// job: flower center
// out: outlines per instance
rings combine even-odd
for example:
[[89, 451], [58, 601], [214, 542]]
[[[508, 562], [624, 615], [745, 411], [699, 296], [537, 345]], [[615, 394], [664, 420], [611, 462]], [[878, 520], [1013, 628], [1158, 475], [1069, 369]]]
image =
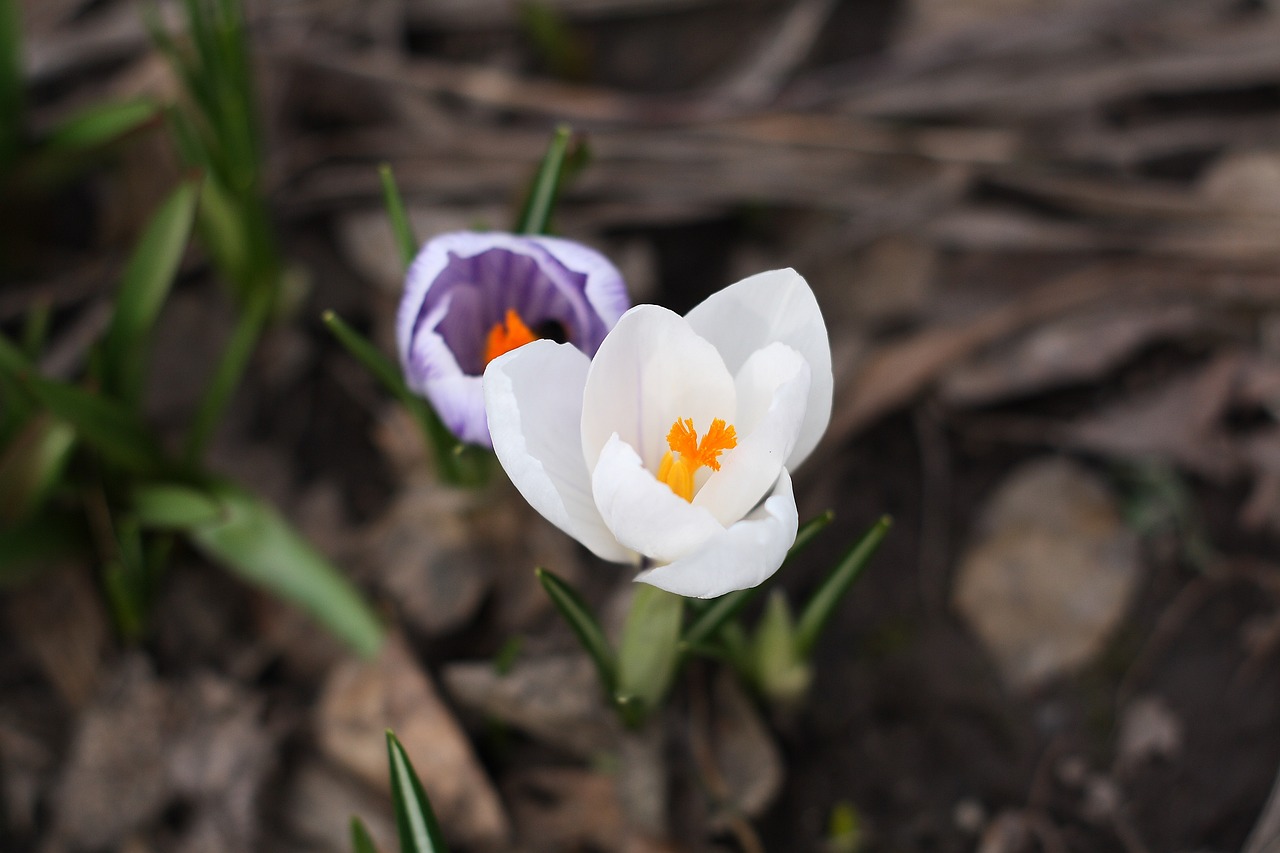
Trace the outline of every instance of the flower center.
[[484, 362], [486, 366], [495, 359], [508, 352], [538, 339], [538, 335], [531, 331], [514, 309], [508, 308], [503, 320], [496, 323], [489, 331], [487, 336]]
[[737, 443], [735, 427], [718, 418], [714, 419], [700, 443], [691, 418], [676, 420], [668, 434], [667, 440], [670, 450], [663, 455], [656, 478], [668, 485], [674, 493], [691, 502], [694, 490], [694, 474], [704, 466], [716, 472], [720, 469], [719, 456], [723, 451], [733, 449]]

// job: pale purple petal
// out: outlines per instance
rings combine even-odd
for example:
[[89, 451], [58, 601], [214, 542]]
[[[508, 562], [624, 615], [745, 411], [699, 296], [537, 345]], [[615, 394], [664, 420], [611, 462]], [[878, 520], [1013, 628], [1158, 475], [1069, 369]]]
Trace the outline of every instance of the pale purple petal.
[[507, 310], [515, 310], [525, 324], [540, 334], [569, 342], [587, 354], [592, 355], [626, 306], [625, 288], [616, 269], [600, 254], [565, 240], [498, 233], [453, 232], [429, 240], [410, 267], [397, 318], [397, 347], [408, 387], [428, 397], [446, 424], [467, 442], [490, 444], [483, 427], [482, 398], [477, 383], [461, 381], [483, 374], [488, 332], [505, 319]]

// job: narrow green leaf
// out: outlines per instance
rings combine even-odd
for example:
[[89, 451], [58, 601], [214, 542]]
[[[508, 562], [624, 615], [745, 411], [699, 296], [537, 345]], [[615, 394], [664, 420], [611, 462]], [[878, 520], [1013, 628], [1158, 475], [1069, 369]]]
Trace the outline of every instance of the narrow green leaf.
[[252, 293], [249, 303], [243, 307], [191, 425], [184, 448], [184, 461], [188, 464], [195, 464], [201, 459], [248, 365], [260, 336], [269, 316], [274, 294], [263, 289]]
[[22, 428], [12, 442], [0, 454], [0, 523], [11, 524], [28, 517], [40, 507], [59, 480], [74, 446], [75, 432], [70, 426], [47, 415], [35, 416]]
[[785, 594], [776, 589], [771, 592], [750, 648], [751, 671], [758, 687], [765, 696], [776, 702], [790, 704], [800, 699], [807, 691], [812, 680], [812, 670], [806, 658], [798, 653], [793, 620]]
[[140, 99], [121, 102], [99, 103], [73, 115], [54, 128], [44, 140], [44, 149], [53, 153], [67, 153], [91, 150], [108, 144], [158, 118], [161, 113], [161, 106], [152, 100]]
[[18, 0], [0, 0], [0, 173], [4, 172], [16, 158], [22, 144], [22, 132], [25, 115], [24, 106], [24, 83], [21, 59], [21, 26]]
[[403, 746], [392, 732], [388, 731], [387, 738], [392, 794], [401, 849], [402, 853], [446, 853], [447, 849], [439, 825], [428, 798]]
[[104, 377], [106, 387], [125, 401], [135, 404], [140, 396], [145, 377], [144, 365], [152, 330], [175, 277], [189, 238], [196, 208], [197, 186], [186, 182], [167, 198], [150, 220], [124, 272], [112, 319], [103, 341]]
[[396, 243], [400, 253], [403, 265], [407, 268], [416, 256], [418, 249], [418, 243], [413, 231], [403, 200], [398, 188], [391, 166], [385, 163], [379, 166], [379, 172], [386, 209]]
[[103, 555], [103, 580], [113, 617], [119, 631], [126, 638], [137, 639], [143, 636], [154, 592], [151, 575], [144, 559], [140, 527], [135, 517], [126, 513], [113, 516], [110, 521], [111, 547], [115, 550]]
[[534, 573], [553, 603], [574, 632], [579, 641], [594, 663], [604, 690], [611, 695], [617, 688], [617, 663], [614, 652], [603, 630], [586, 603], [571, 585], [545, 568], [537, 568]]
[[492, 455], [484, 449], [461, 444], [442, 422], [428, 403], [408, 388], [397, 366], [368, 341], [333, 312], [326, 311], [322, 321], [343, 347], [383, 385], [385, 389], [404, 405], [419, 424], [434, 457], [439, 475], [444, 482], [464, 486], [477, 486], [487, 481], [491, 465]]
[[157, 471], [166, 467], [158, 442], [132, 412], [113, 401], [71, 385], [37, 377], [28, 377], [25, 383], [48, 410], [72, 426], [80, 438], [117, 464], [137, 473]]
[[[716, 599], [698, 614], [682, 637], [682, 644], [692, 649], [705, 645], [759, 593], [760, 587], [754, 587], [729, 593]], [[784, 562], [784, 566], [812, 542], [814, 538], [834, 520], [834, 513], [829, 510], [801, 526]]]
[[680, 632], [685, 598], [647, 584], [639, 583], [636, 587], [631, 607], [624, 627], [618, 653], [617, 695], [628, 697], [637, 697], [642, 701], [645, 715], [657, 708], [672, 684], [681, 659]]
[[132, 412], [113, 401], [68, 384], [46, 379], [37, 375], [17, 347], [0, 334], [0, 375], [4, 375], [52, 413], [68, 423], [84, 441], [118, 464], [135, 471], [151, 471], [165, 467], [158, 444]]
[[[202, 490], [171, 486], [138, 490], [142, 499], [136, 507], [140, 522], [183, 531], [194, 545], [210, 558], [250, 581], [302, 607], [361, 654], [371, 656], [382, 643], [382, 627], [355, 587], [265, 502], [229, 484], [215, 483]], [[168, 513], [156, 506], [166, 494], [176, 504]], [[220, 511], [211, 516], [210, 502], [219, 505]]]
[[81, 517], [68, 514], [43, 513], [14, 527], [0, 530], [0, 589], [26, 581], [61, 560], [85, 553], [88, 547], [88, 536]]
[[379, 853], [371, 836], [361, 820], [357, 817], [352, 817], [350, 827], [353, 853]]
[[47, 299], [35, 299], [28, 309], [24, 321], [21, 340], [21, 351], [27, 360], [34, 363], [38, 359], [46, 341], [52, 313], [51, 305]]
[[226, 509], [217, 498], [199, 489], [187, 485], [167, 484], [153, 484], [136, 487], [133, 492], [132, 508], [134, 513], [144, 527], [187, 529], [227, 519]]
[[546, 234], [559, 192], [566, 154], [572, 131], [567, 125], [557, 127], [531, 186], [517, 221], [515, 232], [525, 234]]
[[796, 648], [801, 657], [809, 657], [821, 632], [834, 612], [839, 602], [859, 577], [889, 531], [892, 521], [888, 516], [884, 516], [853, 546], [814, 594], [804, 609], [797, 623], [796, 634]]

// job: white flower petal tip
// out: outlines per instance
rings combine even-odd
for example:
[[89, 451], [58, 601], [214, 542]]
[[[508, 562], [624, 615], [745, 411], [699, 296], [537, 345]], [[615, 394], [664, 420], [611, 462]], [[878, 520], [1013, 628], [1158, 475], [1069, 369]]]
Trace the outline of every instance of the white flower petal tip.
[[685, 318], [653, 305], [636, 306], [623, 314], [591, 360], [567, 347], [537, 341], [493, 361], [484, 379], [488, 424], [497, 456], [521, 492], [545, 517], [605, 559], [633, 563], [638, 556], [659, 566], [643, 571], [636, 579], [680, 595], [707, 598], [759, 584], [779, 568], [794, 540], [798, 522], [789, 469], [813, 450], [830, 417], [832, 387], [830, 347], [817, 303], [803, 278], [789, 269], [753, 276], [709, 298]]
[[751, 276], [712, 295], [689, 313], [687, 319], [697, 333], [715, 345], [724, 358], [729, 370], [736, 373], [754, 352], [774, 342], [786, 344], [798, 352], [809, 365], [811, 377], [803, 421], [794, 447], [787, 460], [787, 466], [793, 470], [813, 451], [826, 429], [832, 412], [833, 386], [831, 352], [828, 334], [817, 300], [805, 279], [790, 268], [764, 272]]
[[591, 356], [629, 305], [622, 276], [605, 257], [589, 248], [564, 239], [502, 233], [452, 232], [427, 241], [410, 267], [397, 316], [397, 350], [408, 387], [426, 397], [452, 432], [465, 442], [489, 446], [480, 379], [486, 364], [504, 352], [542, 337], [567, 342]]
[[706, 599], [757, 586], [773, 575], [782, 564], [796, 537], [798, 526], [798, 515], [789, 475], [784, 468], [773, 492], [758, 509], [709, 540], [698, 550], [686, 557], [639, 573], [634, 579], [683, 596]]

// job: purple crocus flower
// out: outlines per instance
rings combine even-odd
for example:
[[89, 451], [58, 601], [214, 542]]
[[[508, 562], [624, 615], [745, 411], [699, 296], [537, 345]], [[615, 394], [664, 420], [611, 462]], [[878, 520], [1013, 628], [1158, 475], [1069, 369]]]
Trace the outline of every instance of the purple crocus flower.
[[487, 363], [501, 354], [540, 337], [571, 343], [590, 357], [630, 304], [621, 274], [606, 258], [594, 250], [565, 239], [491, 232], [457, 232], [442, 234], [427, 242], [411, 264], [397, 318], [397, 346], [404, 376], [410, 389], [426, 397], [449, 429], [462, 441], [491, 447], [485, 412], [482, 378]]

